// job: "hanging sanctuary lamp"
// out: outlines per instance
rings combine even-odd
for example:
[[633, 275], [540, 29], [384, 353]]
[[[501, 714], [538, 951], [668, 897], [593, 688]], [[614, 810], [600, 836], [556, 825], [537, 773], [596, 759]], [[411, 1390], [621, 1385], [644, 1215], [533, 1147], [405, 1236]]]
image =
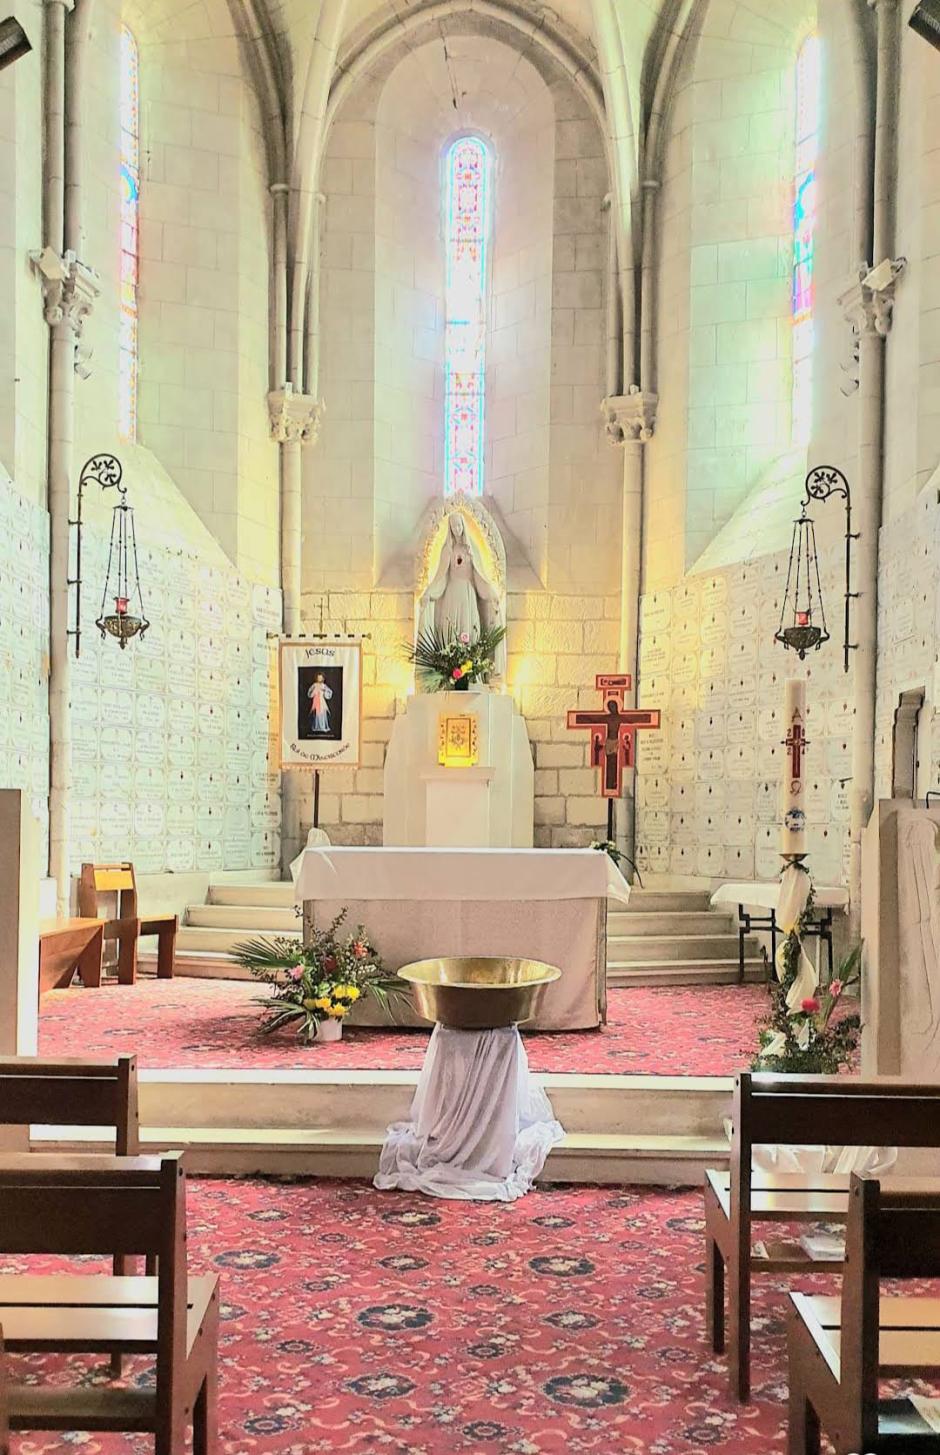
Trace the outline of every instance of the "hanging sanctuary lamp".
[[812, 500], [823, 502], [835, 495], [844, 498], [846, 520], [845, 543], [844, 639], [843, 643], [844, 671], [848, 672], [850, 652], [856, 644], [850, 642], [850, 602], [858, 596], [851, 588], [851, 544], [859, 537], [851, 531], [851, 501], [849, 485], [845, 475], [835, 467], [819, 466], [807, 473], [800, 515], [794, 522], [786, 582], [780, 620], [774, 639], [804, 659], [808, 651], [817, 650], [829, 639], [819, 568], [814, 519], [807, 513]]
[[96, 483], [104, 490], [115, 488], [120, 498], [113, 509], [108, 560], [99, 614], [95, 622], [104, 640], [109, 635], [117, 640], [122, 651], [135, 636], [143, 636], [149, 626], [144, 610], [140, 583], [133, 509], [127, 503], [127, 487], [122, 483], [123, 467], [115, 455], [96, 455], [86, 462], [79, 476], [76, 520], [69, 523], [76, 528], [76, 575], [68, 584], [76, 587], [75, 625], [70, 633], [75, 639], [76, 657], [80, 656], [81, 616], [83, 494], [87, 485]]

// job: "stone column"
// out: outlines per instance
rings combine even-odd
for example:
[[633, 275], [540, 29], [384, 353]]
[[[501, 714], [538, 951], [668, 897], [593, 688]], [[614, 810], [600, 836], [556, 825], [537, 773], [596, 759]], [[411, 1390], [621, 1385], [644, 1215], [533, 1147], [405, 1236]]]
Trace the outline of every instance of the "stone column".
[[[318, 436], [324, 406], [311, 396], [297, 391], [288, 383], [268, 396], [271, 436], [280, 446], [281, 515], [280, 542], [283, 634], [287, 636], [300, 635], [302, 627], [302, 452], [305, 445], [314, 445]], [[281, 795], [281, 847], [282, 871], [286, 872], [290, 862], [302, 846], [301, 806], [302, 786], [299, 770], [287, 770], [282, 774]]]
[[[625, 701], [626, 706], [636, 705], [637, 677], [638, 617], [642, 575], [643, 492], [646, 442], [653, 436], [658, 396], [633, 387], [626, 395], [609, 396], [601, 404], [608, 440], [623, 450], [622, 541], [620, 639], [618, 669], [631, 675], [633, 686]], [[631, 862], [635, 859], [635, 767], [624, 774], [623, 796], [617, 806], [618, 841]]]
[[49, 663], [50, 777], [48, 873], [56, 882], [58, 913], [68, 914], [70, 897], [70, 823], [71, 759], [70, 690], [70, 619], [69, 554], [77, 350], [85, 320], [101, 288], [98, 275], [79, 261], [71, 251], [61, 256], [48, 246], [32, 260], [42, 279], [46, 320], [51, 330], [48, 423], [48, 504], [50, 525], [49, 591], [50, 595]]
[[885, 341], [890, 330], [895, 283], [904, 266], [903, 260], [886, 260], [873, 270], [864, 269], [839, 298], [846, 318], [852, 325], [857, 363], [857, 474], [852, 486], [853, 530], [857, 534], [853, 554], [853, 585], [857, 598], [851, 617], [854, 676], [854, 724], [850, 802], [850, 873], [851, 927], [853, 936], [858, 933], [861, 883], [861, 840], [874, 806], [874, 762], [876, 698], [879, 538], [882, 519], [884, 456], [884, 369]]

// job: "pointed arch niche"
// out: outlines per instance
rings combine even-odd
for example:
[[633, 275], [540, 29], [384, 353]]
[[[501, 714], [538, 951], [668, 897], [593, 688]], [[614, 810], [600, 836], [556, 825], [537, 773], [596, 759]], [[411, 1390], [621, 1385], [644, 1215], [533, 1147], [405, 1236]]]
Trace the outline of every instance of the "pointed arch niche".
[[572, 566], [584, 567], [573, 522], [596, 544], [594, 584], [608, 571], [615, 590], [618, 543], [600, 522], [616, 512], [616, 460], [604, 449], [597, 408], [603, 392], [605, 194], [608, 187], [601, 134], [585, 100], [547, 56], [535, 64], [503, 36], [479, 33], [472, 11], [442, 39], [439, 29], [418, 30], [349, 88], [329, 133], [319, 182], [324, 199], [320, 284], [320, 381], [327, 412], [318, 445], [305, 463], [305, 591], [412, 588], [421, 518], [445, 494], [445, 232], [446, 156], [457, 136], [478, 136], [488, 148], [491, 214], [485, 295], [485, 419], [482, 495], [506, 535], [508, 555], [528, 568], [527, 583], [573, 589]]

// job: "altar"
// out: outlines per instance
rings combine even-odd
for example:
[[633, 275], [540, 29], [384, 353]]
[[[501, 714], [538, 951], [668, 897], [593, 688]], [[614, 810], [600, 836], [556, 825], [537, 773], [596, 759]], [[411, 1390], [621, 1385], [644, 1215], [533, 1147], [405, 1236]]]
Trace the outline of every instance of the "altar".
[[[305, 931], [329, 923], [344, 906], [350, 928], [362, 922], [390, 972], [410, 962], [435, 956], [500, 955], [541, 960], [561, 968], [561, 978], [546, 989], [538, 1015], [525, 1029], [564, 1030], [597, 1028], [606, 1019], [606, 922], [608, 897], [627, 904], [630, 888], [608, 855], [594, 850], [371, 848], [327, 846], [304, 850], [295, 885], [295, 899], [303, 904]], [[351, 1024], [388, 1024], [388, 1016], [381, 1006], [367, 1004], [349, 1019]], [[403, 1002], [392, 1009], [393, 1024], [424, 1025]]]

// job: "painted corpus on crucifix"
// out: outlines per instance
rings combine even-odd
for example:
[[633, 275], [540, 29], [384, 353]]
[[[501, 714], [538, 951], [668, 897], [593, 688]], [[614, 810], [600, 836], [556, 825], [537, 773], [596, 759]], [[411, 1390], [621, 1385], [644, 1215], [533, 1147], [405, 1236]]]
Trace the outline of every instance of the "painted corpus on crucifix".
[[633, 767], [635, 734], [638, 729], [660, 729], [662, 716], [658, 709], [648, 710], [624, 708], [624, 696], [633, 683], [630, 674], [597, 674], [595, 687], [603, 694], [604, 708], [596, 710], [569, 709], [566, 726], [570, 729], [588, 729], [591, 734], [590, 764], [600, 769], [600, 791], [603, 798], [616, 798], [621, 795], [624, 769]]

